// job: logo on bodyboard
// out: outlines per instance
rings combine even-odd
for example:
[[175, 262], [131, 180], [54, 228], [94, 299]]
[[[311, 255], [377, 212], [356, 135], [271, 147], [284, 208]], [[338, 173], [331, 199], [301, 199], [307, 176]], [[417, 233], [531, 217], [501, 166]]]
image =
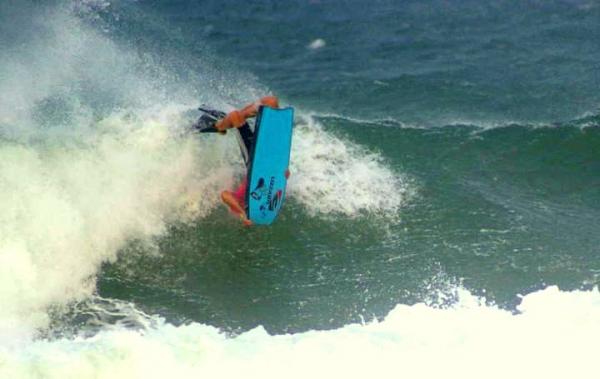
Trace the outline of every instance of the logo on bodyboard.
[[252, 198], [256, 200], [260, 200], [265, 193], [266, 191], [265, 182], [264, 178], [259, 178], [258, 181], [257, 185], [253, 191], [251, 193]]
[[255, 189], [250, 195], [256, 200], [260, 200], [266, 192], [266, 198], [259, 207], [262, 216], [265, 217], [268, 210], [272, 212], [276, 210], [278, 205], [281, 203], [283, 195], [283, 189], [274, 190], [275, 182], [275, 177], [271, 176], [269, 182], [268, 189], [264, 184], [264, 179], [260, 178], [257, 185]]
[[276, 195], [272, 196], [270, 200], [260, 206], [261, 213], [263, 217], [266, 216], [266, 211], [267, 209], [272, 212], [276, 209], [278, 205], [281, 201], [283, 195], [283, 191], [282, 190], [278, 190], [275, 194]]
[[275, 195], [276, 196], [273, 196], [269, 203], [269, 210], [273, 211], [276, 208], [280, 201], [282, 197], [282, 190], [278, 190]]

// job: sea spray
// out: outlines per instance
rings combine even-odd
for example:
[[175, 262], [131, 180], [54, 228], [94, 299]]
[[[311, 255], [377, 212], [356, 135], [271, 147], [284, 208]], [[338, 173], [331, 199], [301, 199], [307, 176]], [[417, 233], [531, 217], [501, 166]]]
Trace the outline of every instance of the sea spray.
[[0, 205], [3, 209], [0, 229], [1, 285], [4, 300], [0, 320], [3, 335], [11, 333], [15, 325], [29, 325], [32, 329], [44, 327], [47, 321], [43, 314], [48, 306], [65, 303], [91, 294], [94, 288], [94, 278], [101, 263], [115, 259], [117, 251], [132, 239], [150, 239], [163, 233], [167, 223], [206, 216], [217, 203], [218, 188], [225, 186], [232, 171], [215, 157], [213, 167], [205, 163], [200, 170], [198, 159], [202, 150], [213, 157], [219, 156], [219, 149], [203, 147], [193, 138], [175, 138], [164, 124], [146, 121], [134, 126], [118, 117], [100, 123], [94, 142], [78, 146], [55, 144], [50, 146], [7, 144], [0, 145], [0, 182], [3, 190], [0, 199]]
[[321, 124], [312, 117], [299, 117], [294, 133], [290, 185], [289, 193], [295, 200], [301, 202], [310, 214], [317, 215], [341, 214], [347, 217], [355, 217], [365, 213], [376, 213], [382, 216], [397, 217], [400, 208], [409, 199], [415, 188], [406, 175], [391, 170], [385, 163], [380, 155], [368, 151], [360, 146], [324, 131]]

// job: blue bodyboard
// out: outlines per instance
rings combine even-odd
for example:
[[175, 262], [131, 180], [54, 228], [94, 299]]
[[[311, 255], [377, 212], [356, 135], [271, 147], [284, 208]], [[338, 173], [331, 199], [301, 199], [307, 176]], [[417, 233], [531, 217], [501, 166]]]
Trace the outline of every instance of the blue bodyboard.
[[275, 220], [284, 202], [287, 182], [286, 173], [289, 165], [293, 123], [293, 108], [278, 109], [262, 106], [259, 110], [256, 121], [255, 130], [255, 144], [251, 153], [248, 175], [248, 185], [246, 195], [247, 213], [249, 218], [254, 224], [263, 225], [269, 225]]

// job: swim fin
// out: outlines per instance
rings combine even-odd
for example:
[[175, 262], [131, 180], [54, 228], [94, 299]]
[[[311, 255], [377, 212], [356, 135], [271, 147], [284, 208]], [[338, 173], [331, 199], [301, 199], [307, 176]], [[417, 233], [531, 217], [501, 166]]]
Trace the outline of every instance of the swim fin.
[[226, 113], [221, 111], [216, 110], [203, 106], [198, 108], [200, 111], [204, 112], [200, 118], [192, 125], [192, 128], [195, 129], [201, 133], [213, 133], [220, 132], [215, 128], [215, 124], [224, 117], [225, 117]]

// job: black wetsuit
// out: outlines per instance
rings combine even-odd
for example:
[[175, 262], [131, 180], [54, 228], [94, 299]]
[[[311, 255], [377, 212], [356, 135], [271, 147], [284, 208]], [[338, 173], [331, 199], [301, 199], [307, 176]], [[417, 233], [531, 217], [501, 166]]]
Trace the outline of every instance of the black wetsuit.
[[255, 134], [250, 126], [246, 121], [241, 127], [236, 129], [238, 132], [238, 142], [240, 142], [240, 148], [245, 165], [249, 168], [250, 162], [250, 158], [255, 142]]

